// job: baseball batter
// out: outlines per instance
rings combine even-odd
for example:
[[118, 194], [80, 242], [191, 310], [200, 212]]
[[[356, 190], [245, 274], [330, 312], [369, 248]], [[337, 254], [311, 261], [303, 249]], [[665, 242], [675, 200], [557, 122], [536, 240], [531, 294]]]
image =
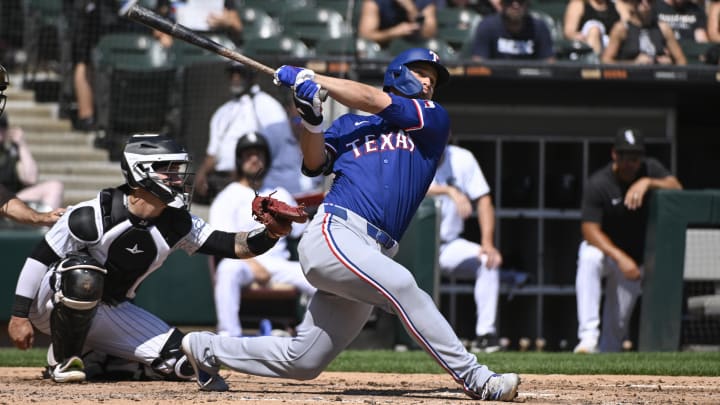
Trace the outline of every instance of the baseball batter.
[[170, 379], [190, 379], [194, 373], [179, 348], [183, 334], [152, 314], [131, 302], [139, 285], [176, 250], [235, 258], [249, 258], [263, 253], [273, 247], [282, 234], [260, 226], [250, 232], [231, 233], [215, 230], [203, 220], [188, 211], [192, 176], [187, 171], [190, 157], [181, 146], [166, 136], [144, 134], [131, 137], [124, 149], [121, 165], [126, 184], [120, 187], [101, 190], [97, 198], [72, 206], [47, 233], [25, 262], [18, 280], [12, 314], [8, 327], [9, 336], [17, 348], [26, 349], [33, 345], [33, 327], [51, 336], [52, 348], [48, 353], [49, 376], [58, 383], [83, 381], [87, 378], [81, 354], [91, 350], [144, 364], [156, 375]]
[[[583, 238], [578, 251], [578, 265], [576, 279], [576, 292], [578, 316], [578, 336], [580, 341], [574, 350], [575, 353], [613, 352], [622, 350], [622, 341], [627, 337], [630, 321], [635, 303], [641, 292], [641, 281], [649, 198], [652, 189], [682, 189], [680, 182], [657, 159], [645, 157], [644, 141], [639, 131], [632, 128], [625, 128], [618, 132], [612, 152], [612, 161], [589, 178], [583, 192], [581, 227]], [[605, 301], [602, 319], [602, 335], [600, 331], [600, 311], [603, 278], [605, 278]]]
[[[391, 259], [399, 249], [398, 243], [427, 191], [448, 140], [450, 123], [447, 112], [432, 100], [435, 87], [448, 81], [450, 75], [435, 53], [423, 48], [414, 48], [401, 53], [389, 65], [385, 73], [383, 90], [353, 81], [314, 74], [311, 70], [284, 65], [276, 71], [276, 82], [294, 90], [295, 102], [305, 127], [301, 137], [304, 173], [313, 176], [335, 174], [334, 181], [316, 215], [306, 230], [298, 247], [301, 264], [308, 280], [318, 289], [294, 338], [273, 337], [231, 338], [204, 332], [187, 334], [181, 345], [196, 370], [199, 386], [204, 390], [221, 391], [229, 389], [218, 373], [220, 366], [255, 375], [305, 380], [315, 378], [360, 333], [375, 305], [396, 314], [415, 341], [460, 384], [468, 395], [477, 399], [511, 400], [516, 396], [520, 380], [517, 374], [495, 374], [466, 350], [429, 295], [419, 288], [411, 272]], [[335, 100], [350, 108], [365, 111], [372, 115], [347, 114], [340, 117], [323, 132], [321, 104], [317, 94], [324, 87]]]

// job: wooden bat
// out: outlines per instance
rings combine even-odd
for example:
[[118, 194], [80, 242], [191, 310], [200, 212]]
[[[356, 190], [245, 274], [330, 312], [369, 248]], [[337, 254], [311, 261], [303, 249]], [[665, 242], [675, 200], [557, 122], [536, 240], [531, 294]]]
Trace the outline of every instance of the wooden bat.
[[[238, 52], [222, 45], [180, 24], [171, 21], [138, 4], [138, 0], [129, 0], [118, 12], [119, 15], [135, 21], [189, 43], [198, 46], [216, 54], [241, 63], [259, 72], [274, 76], [275, 69], [261, 63]], [[318, 96], [321, 101], [325, 101], [328, 95], [327, 89], [320, 89]]]

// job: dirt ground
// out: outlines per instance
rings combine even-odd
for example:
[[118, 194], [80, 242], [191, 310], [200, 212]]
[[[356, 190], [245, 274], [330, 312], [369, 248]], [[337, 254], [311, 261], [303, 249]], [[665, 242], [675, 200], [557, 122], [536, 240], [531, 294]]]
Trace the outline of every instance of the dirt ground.
[[[121, 404], [147, 403], [160, 405], [173, 403], [270, 404], [311, 404], [340, 403], [377, 404], [436, 404], [467, 403], [468, 399], [447, 375], [347, 373], [326, 372], [313, 381], [295, 381], [254, 377], [223, 370], [231, 391], [223, 393], [206, 393], [197, 391], [195, 382], [176, 383], [172, 382], [131, 382], [58, 384], [42, 379], [38, 368], [0, 368], [0, 404], [25, 404], [34, 403], [72, 404], [83, 403]], [[534, 375], [521, 375], [522, 382], [516, 402], [536, 404], [720, 404], [720, 377], [602, 376]]]

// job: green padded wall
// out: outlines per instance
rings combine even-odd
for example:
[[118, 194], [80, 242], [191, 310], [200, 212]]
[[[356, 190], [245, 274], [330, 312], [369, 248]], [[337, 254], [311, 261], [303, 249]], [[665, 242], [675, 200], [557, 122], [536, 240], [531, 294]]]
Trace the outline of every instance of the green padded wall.
[[0, 233], [0, 256], [3, 260], [3, 265], [0, 271], [0, 299], [2, 302], [2, 311], [0, 311], [0, 320], [5, 322], [9, 320], [12, 308], [18, 276], [27, 256], [31, 253], [35, 246], [43, 238], [43, 232], [36, 230], [2, 230]]
[[683, 272], [686, 230], [689, 224], [720, 224], [720, 190], [658, 190], [651, 201], [646, 243], [643, 291], [640, 319], [638, 351], [675, 351], [679, 349], [681, 325], [683, 288]]

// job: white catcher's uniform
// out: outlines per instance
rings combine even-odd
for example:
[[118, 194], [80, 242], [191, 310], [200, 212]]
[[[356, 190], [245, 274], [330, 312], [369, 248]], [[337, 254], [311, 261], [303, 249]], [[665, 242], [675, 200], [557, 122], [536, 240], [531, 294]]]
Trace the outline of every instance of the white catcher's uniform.
[[[221, 259], [216, 268], [216, 278], [214, 286], [214, 295], [218, 326], [218, 334], [229, 336], [242, 336], [242, 329], [239, 315], [242, 289], [253, 282], [254, 277], [246, 261], [241, 259]], [[230, 232], [251, 231], [257, 227], [257, 223], [252, 217], [252, 203], [256, 192], [251, 188], [234, 181], [218, 194], [211, 205], [209, 213], [209, 223], [217, 229]], [[270, 283], [280, 283], [293, 285], [307, 296], [312, 296], [316, 289], [308, 283], [298, 261], [291, 261], [285, 238], [281, 238], [274, 247], [267, 252], [253, 259], [260, 263], [271, 275]], [[273, 197], [292, 206], [298, 205], [288, 191], [282, 188], [263, 188], [258, 193], [265, 196], [274, 192]], [[307, 224], [293, 223], [292, 237], [299, 237]]]
[[[102, 302], [99, 303], [85, 342], [86, 350], [92, 350], [150, 365], [157, 359], [174, 329], [158, 317], [132, 303], [129, 299], [134, 298], [136, 289], [146, 277], [159, 268], [173, 251], [181, 249], [190, 254], [200, 251], [214, 231], [204, 220], [183, 210], [167, 208], [160, 217], [150, 222], [132, 216], [127, 210], [127, 197], [116, 190], [103, 190], [96, 199], [84, 202], [70, 208], [47, 233], [40, 249], [36, 249], [35, 254], [43, 257], [52, 254], [62, 257], [68, 252], [85, 250], [108, 269]], [[49, 335], [54, 292], [50, 280], [56, 274], [31, 256], [25, 263], [17, 291], [21, 295], [34, 297], [29, 317], [33, 325], [42, 332]], [[75, 218], [83, 218], [81, 212], [86, 214], [83, 221], [86, 225], [97, 228], [97, 239], [93, 241], [82, 241], [73, 232]], [[38, 274], [42, 279], [31, 282]]]
[[[497, 333], [495, 325], [499, 290], [499, 271], [495, 269], [488, 269], [480, 255], [480, 244], [459, 237], [464, 230], [464, 222], [457, 210], [457, 206], [450, 196], [446, 195], [434, 196], [440, 203], [441, 213], [439, 262], [441, 270], [445, 273], [459, 278], [474, 279], [474, 298], [477, 310], [475, 333], [479, 336]], [[451, 185], [459, 189], [472, 201], [490, 193], [490, 188], [473, 154], [466, 149], [449, 144], [433, 180], [434, 185]]]

